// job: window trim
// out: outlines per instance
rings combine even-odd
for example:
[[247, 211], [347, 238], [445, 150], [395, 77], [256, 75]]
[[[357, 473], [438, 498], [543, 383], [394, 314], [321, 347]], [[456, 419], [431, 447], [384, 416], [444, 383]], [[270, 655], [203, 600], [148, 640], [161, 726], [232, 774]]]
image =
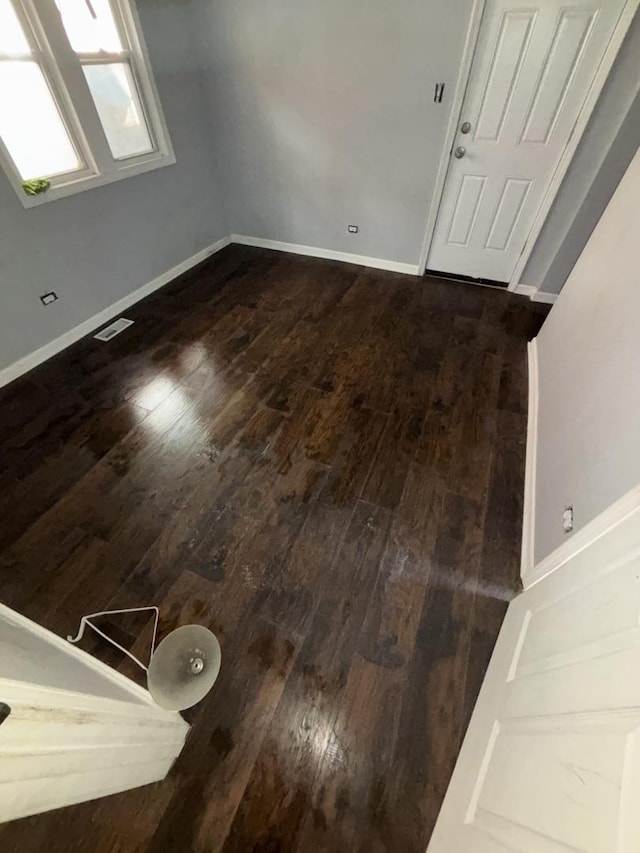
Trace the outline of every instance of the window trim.
[[[72, 142], [85, 168], [50, 177], [51, 187], [43, 194], [28, 196], [21, 185], [23, 180], [6, 148], [0, 138], [0, 163], [23, 206], [29, 208], [176, 163], [176, 159], [153, 73], [138, 14], [133, 0], [110, 0], [124, 47], [119, 61], [127, 61], [140, 95], [141, 106], [154, 147], [153, 151], [121, 160], [114, 160], [83, 74], [80, 62], [86, 56], [74, 54], [72, 61], [64, 62], [69, 54], [69, 44], [53, 0], [17, 0], [13, 4], [33, 52], [30, 59], [39, 62]], [[115, 59], [116, 54], [91, 55], [100, 63]], [[57, 39], [63, 39], [64, 49], [56, 51]], [[90, 144], [84, 129], [89, 129]]]

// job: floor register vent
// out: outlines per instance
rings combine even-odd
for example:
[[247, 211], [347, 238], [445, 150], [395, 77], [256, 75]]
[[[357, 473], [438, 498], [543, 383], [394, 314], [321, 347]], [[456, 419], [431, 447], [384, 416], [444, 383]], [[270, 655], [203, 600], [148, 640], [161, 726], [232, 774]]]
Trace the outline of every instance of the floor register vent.
[[124, 318], [119, 318], [96, 334], [94, 338], [101, 341], [108, 341], [133, 324], [134, 321]]

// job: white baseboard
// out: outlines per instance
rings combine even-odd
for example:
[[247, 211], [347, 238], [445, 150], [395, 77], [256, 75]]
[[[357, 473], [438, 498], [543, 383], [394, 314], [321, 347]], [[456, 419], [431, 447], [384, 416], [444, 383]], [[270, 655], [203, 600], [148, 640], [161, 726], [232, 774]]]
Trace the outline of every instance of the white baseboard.
[[535, 337], [528, 345], [528, 409], [523, 518], [521, 560], [521, 577], [525, 588], [531, 584], [530, 577], [535, 565], [534, 557], [536, 478], [538, 427], [538, 387], [539, 379], [538, 370], [537, 341]]
[[531, 298], [538, 291], [533, 285], [519, 284], [514, 288], [513, 292], [519, 295], [525, 296]]
[[[349, 253], [237, 234], [233, 234], [217, 241], [101, 311], [62, 335], [0, 371], [0, 388], [57, 354], [78, 340], [101, 326], [123, 311], [165, 285], [180, 275], [231, 243], [259, 247], [301, 255], [339, 261], [356, 265], [411, 275], [420, 275], [419, 265], [410, 264], [386, 259], [368, 257]], [[538, 291], [532, 286], [521, 284], [516, 287], [514, 292], [527, 296], [534, 301], [554, 303], [558, 295]]]
[[231, 241], [229, 237], [224, 237], [178, 264], [156, 278], [137, 289], [62, 335], [0, 371], [0, 388], [57, 354], [78, 340], [106, 323], [115, 316], [133, 305], [228, 245]]
[[552, 293], [540, 291], [537, 291], [530, 297], [533, 302], [539, 302], [549, 304], [554, 304], [557, 299], [559, 294]]
[[513, 292], [519, 295], [527, 296], [531, 301], [549, 304], [554, 304], [559, 294], [556, 294], [540, 291], [533, 285], [519, 284], [515, 288]]
[[[567, 540], [555, 550], [536, 565], [531, 567], [523, 580], [525, 588], [530, 587], [566, 563], [589, 546], [635, 514], [640, 515], [640, 484], [638, 484], [584, 526], [578, 530]], [[632, 528], [636, 531], [640, 528], [640, 523], [633, 520]]]
[[240, 244], [313, 257], [339, 261], [372, 268], [412, 275], [420, 275], [418, 264], [405, 263], [378, 258], [374, 258], [326, 249], [236, 234], [231, 234], [231, 242]]

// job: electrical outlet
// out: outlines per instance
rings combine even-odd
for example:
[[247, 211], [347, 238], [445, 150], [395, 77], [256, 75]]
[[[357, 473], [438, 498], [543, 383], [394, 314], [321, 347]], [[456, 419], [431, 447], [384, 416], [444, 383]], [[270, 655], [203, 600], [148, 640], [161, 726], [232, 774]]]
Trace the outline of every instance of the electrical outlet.
[[359, 227], [356, 225], [348, 225], [348, 233], [355, 234], [359, 233]]
[[50, 304], [58, 300], [58, 295], [52, 291], [47, 293], [40, 296], [40, 300], [45, 306]]
[[565, 533], [571, 532], [573, 530], [574, 522], [574, 512], [573, 507], [569, 505], [565, 507], [563, 514], [563, 529]]

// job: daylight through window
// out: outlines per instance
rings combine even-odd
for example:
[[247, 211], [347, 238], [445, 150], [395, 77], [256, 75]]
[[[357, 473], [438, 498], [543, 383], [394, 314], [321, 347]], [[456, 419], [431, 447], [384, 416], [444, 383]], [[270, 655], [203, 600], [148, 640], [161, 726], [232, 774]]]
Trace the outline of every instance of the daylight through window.
[[39, 0], [37, 6], [28, 0], [0, 0], [0, 154], [11, 181], [23, 200], [32, 198], [25, 193], [24, 182], [37, 181], [41, 184], [40, 191], [53, 198], [175, 161], [132, 8], [118, 0]]

